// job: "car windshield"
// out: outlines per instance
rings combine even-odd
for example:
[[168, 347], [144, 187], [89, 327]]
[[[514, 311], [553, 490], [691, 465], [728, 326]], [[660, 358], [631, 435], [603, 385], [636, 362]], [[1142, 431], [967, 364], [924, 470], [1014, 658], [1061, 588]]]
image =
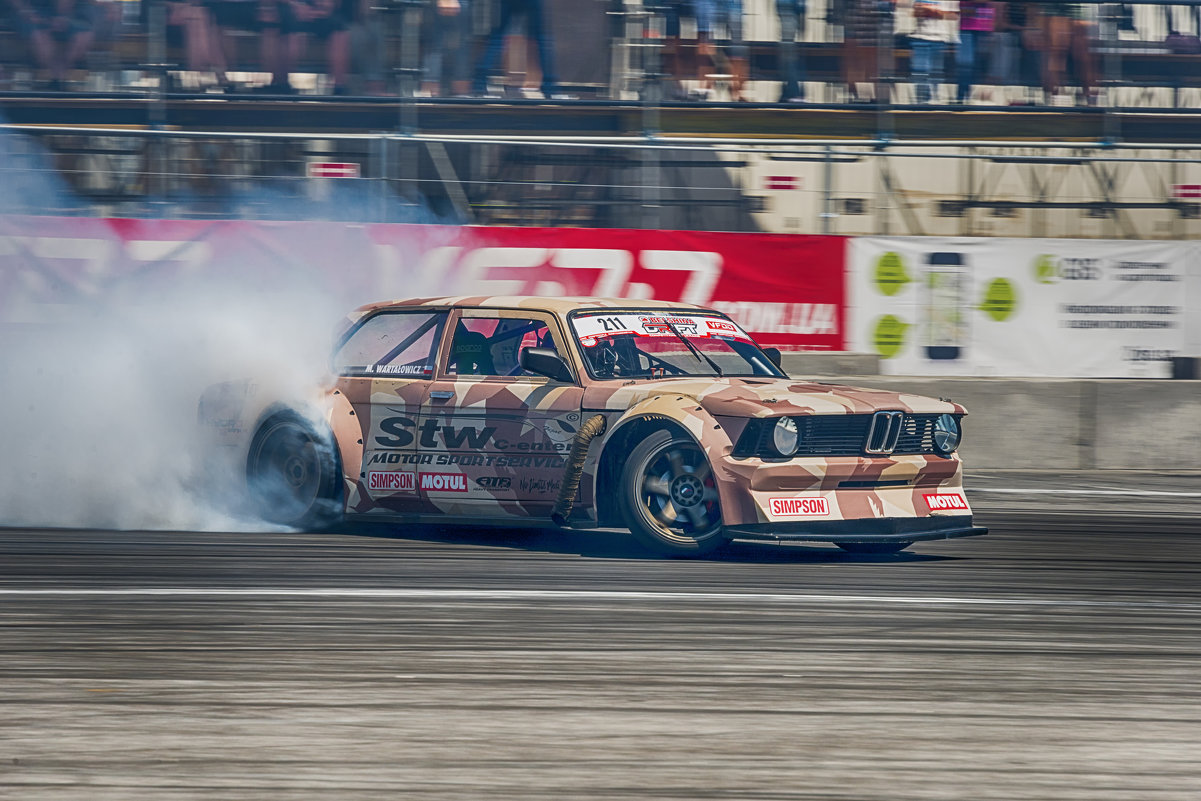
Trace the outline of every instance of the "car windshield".
[[745, 332], [735, 323], [722, 315], [689, 311], [671, 312], [660, 310], [611, 310], [573, 314], [570, 319], [574, 334], [590, 373], [594, 378], [652, 378], [690, 376], [761, 376], [780, 377], [784, 376]]

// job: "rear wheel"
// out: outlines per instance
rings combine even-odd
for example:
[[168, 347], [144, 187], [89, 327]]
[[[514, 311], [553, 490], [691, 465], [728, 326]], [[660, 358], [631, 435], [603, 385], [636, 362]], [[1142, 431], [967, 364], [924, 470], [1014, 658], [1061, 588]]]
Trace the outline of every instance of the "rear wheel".
[[259, 429], [252, 442], [247, 461], [247, 480], [252, 500], [258, 513], [270, 522], [301, 528], [323, 527], [336, 523], [341, 516], [341, 471], [332, 436], [319, 434], [310, 423], [294, 413], [286, 412], [272, 416]]
[[838, 547], [850, 553], [859, 554], [886, 554], [899, 553], [913, 543], [907, 542], [841, 542], [835, 543]]
[[715, 478], [705, 453], [689, 436], [661, 429], [650, 435], [632, 450], [622, 472], [619, 500], [627, 527], [645, 545], [658, 553], [676, 556], [701, 556], [711, 552], [726, 542]]

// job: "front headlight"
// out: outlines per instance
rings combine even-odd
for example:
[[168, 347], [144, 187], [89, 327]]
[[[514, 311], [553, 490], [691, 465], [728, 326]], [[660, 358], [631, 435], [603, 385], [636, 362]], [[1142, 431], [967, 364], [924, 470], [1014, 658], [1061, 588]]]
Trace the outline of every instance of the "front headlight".
[[800, 441], [798, 427], [796, 421], [788, 416], [777, 419], [772, 432], [772, 446], [782, 456], [789, 457], [795, 454], [799, 447]]
[[954, 452], [960, 444], [961, 436], [961, 427], [959, 421], [954, 415], [944, 414], [936, 418], [934, 425], [933, 443], [937, 452], [944, 455], [948, 455]]

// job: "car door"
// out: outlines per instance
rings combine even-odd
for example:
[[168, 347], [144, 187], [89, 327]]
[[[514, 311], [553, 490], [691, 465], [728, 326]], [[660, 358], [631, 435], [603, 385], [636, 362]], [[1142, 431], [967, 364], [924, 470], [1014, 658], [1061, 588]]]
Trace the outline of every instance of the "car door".
[[567, 453], [580, 422], [582, 391], [577, 377], [569, 384], [526, 372], [519, 366], [518, 355], [522, 347], [550, 347], [563, 354], [565, 341], [557, 319], [549, 313], [526, 310], [470, 308], [452, 313], [439, 361], [438, 373], [422, 406], [417, 448], [420, 465], [417, 488], [430, 507], [446, 514], [480, 517], [549, 517], [563, 477]]
[[384, 309], [366, 318], [349, 333], [334, 355], [334, 367], [340, 377], [336, 389], [344, 394], [361, 421], [363, 460], [356, 493], [349, 499], [348, 508], [351, 513], [421, 512], [417, 488], [418, 472], [417, 434], [421, 408], [434, 379], [436, 357], [450, 310], [415, 308], [411, 309]]

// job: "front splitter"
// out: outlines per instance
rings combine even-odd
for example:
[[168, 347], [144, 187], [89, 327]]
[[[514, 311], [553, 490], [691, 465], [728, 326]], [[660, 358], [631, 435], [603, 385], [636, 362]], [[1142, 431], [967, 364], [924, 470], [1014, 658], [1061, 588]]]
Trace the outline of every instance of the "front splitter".
[[985, 535], [989, 529], [972, 525], [972, 515], [917, 518], [877, 518], [834, 521], [813, 521], [773, 522], [727, 526], [725, 530], [729, 536], [739, 539], [861, 543], [910, 542]]

